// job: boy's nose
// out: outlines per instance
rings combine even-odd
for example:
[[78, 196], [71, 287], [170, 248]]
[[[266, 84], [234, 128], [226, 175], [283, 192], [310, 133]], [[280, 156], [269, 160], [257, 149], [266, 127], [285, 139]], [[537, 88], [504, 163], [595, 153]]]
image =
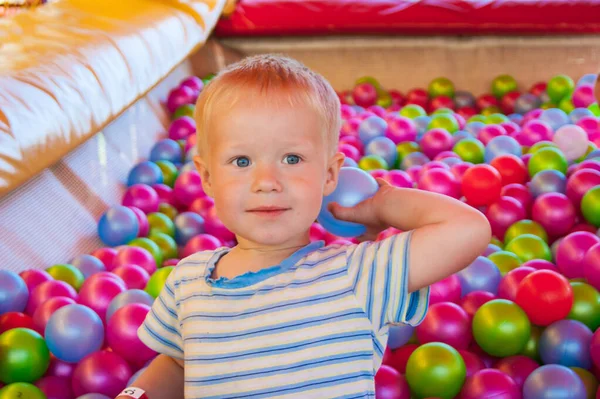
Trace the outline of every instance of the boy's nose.
[[277, 171], [275, 167], [269, 166], [261, 166], [256, 168], [253, 178], [252, 187], [253, 192], [277, 192], [281, 191], [281, 186]]

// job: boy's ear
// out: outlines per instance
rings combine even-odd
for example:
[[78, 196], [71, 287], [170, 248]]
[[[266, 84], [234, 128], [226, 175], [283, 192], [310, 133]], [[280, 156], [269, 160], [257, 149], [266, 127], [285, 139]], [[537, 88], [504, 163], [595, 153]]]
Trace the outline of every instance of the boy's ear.
[[326, 178], [324, 190], [324, 195], [326, 196], [330, 194], [334, 191], [337, 186], [338, 182], [339, 172], [344, 162], [345, 156], [343, 153], [339, 152], [330, 158], [328, 164]]
[[213, 197], [213, 193], [211, 180], [211, 176], [208, 169], [206, 165], [206, 161], [202, 158], [196, 154], [193, 158], [194, 164], [201, 177], [202, 186], [205, 193], [212, 198]]

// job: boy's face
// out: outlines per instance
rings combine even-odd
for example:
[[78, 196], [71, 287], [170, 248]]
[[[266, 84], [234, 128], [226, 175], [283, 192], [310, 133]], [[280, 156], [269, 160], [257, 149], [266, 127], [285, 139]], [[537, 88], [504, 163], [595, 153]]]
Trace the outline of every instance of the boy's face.
[[280, 247], [301, 245], [308, 239], [308, 231], [319, 212], [323, 196], [331, 193], [337, 184], [338, 173], [343, 161], [343, 154], [331, 156], [322, 133], [319, 117], [307, 106], [291, 107], [285, 106], [275, 107], [240, 104], [212, 120], [204, 158], [196, 157], [195, 162], [202, 177], [205, 191], [214, 198], [217, 213], [224, 224], [242, 240], [265, 247]]

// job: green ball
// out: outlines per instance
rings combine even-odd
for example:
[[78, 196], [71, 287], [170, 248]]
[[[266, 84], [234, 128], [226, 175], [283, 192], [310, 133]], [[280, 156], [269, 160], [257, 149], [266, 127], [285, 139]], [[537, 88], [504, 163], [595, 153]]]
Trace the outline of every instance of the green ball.
[[382, 92], [381, 94], [380, 92], [376, 101], [376, 105], [386, 108], [390, 107], [393, 103], [393, 102], [392, 98], [390, 94], [386, 92]]
[[178, 171], [176, 166], [171, 162], [167, 160], [160, 160], [154, 162], [161, 170], [163, 175], [163, 184], [164, 184], [172, 188], [178, 176]]
[[128, 245], [133, 246], [140, 247], [146, 249], [153, 257], [158, 267], [162, 265], [164, 259], [164, 255], [162, 249], [153, 241], [149, 238], [145, 237], [140, 237], [131, 241]]
[[408, 104], [401, 109], [399, 113], [402, 116], [406, 117], [410, 119], [414, 119], [417, 117], [422, 116], [426, 116], [427, 114], [425, 110], [420, 106], [416, 104]]
[[500, 99], [505, 95], [510, 92], [518, 90], [518, 85], [516, 81], [512, 76], [508, 75], [500, 75], [493, 80], [491, 86], [491, 91], [494, 96]]
[[452, 81], [444, 77], [439, 77], [431, 81], [428, 88], [429, 97], [434, 98], [440, 96], [444, 96], [454, 98], [455, 92], [455, 87]]
[[179, 213], [179, 211], [172, 205], [168, 203], [164, 202], [163, 202], [159, 204], [159, 213], [166, 215], [169, 219], [174, 220], [174, 219]]
[[532, 234], [537, 236], [544, 240], [548, 244], [548, 235], [544, 228], [538, 223], [534, 221], [527, 219], [523, 219], [512, 224], [507, 230], [505, 234], [504, 241], [506, 245], [515, 238], [521, 235], [526, 234]]
[[427, 128], [429, 130], [436, 128], [444, 129], [450, 133], [454, 133], [459, 130], [459, 126], [457, 121], [453, 116], [449, 114], [442, 113], [440, 114], [433, 114]]
[[549, 109], [556, 108], [558, 107], [557, 104], [551, 102], [547, 102], [540, 105], [540, 109], [546, 110]]
[[444, 399], [453, 399], [460, 391], [466, 378], [466, 367], [463, 359], [457, 350], [446, 344], [439, 342], [426, 343], [415, 349], [408, 359], [406, 366], [406, 372], [405, 376], [408, 384], [415, 395], [420, 398], [425, 398], [434, 397]]
[[376, 89], [378, 93], [382, 90], [383, 90], [382, 86], [379, 81], [375, 78], [371, 76], [365, 76], [358, 78], [355, 82], [355, 86], [361, 85], [366, 83], [371, 85]]
[[472, 323], [473, 329], [473, 336], [478, 345], [487, 353], [493, 356], [502, 357], [510, 356], [518, 354], [524, 349], [531, 334], [531, 324], [526, 314], [518, 305], [511, 301], [503, 299], [496, 299], [486, 303], [479, 308], [474, 315]]
[[528, 170], [531, 178], [532, 177], [539, 172], [545, 170], [556, 170], [566, 175], [568, 167], [568, 162], [563, 153], [556, 147], [549, 146], [537, 150], [531, 157], [528, 164]]
[[64, 282], [72, 286], [75, 290], [79, 291], [85, 279], [84, 275], [79, 269], [72, 265], [68, 264], [56, 264], [46, 269], [46, 272], [50, 274], [55, 280], [59, 280]]
[[539, 343], [543, 330], [543, 328], [535, 325], [531, 325], [531, 332], [526, 344], [523, 350], [519, 354], [529, 357], [534, 360], [541, 362], [539, 351]]
[[503, 123], [508, 122], [510, 121], [508, 117], [500, 113], [495, 113], [490, 115], [485, 118], [485, 123], [488, 124], [499, 124]]
[[482, 142], [475, 138], [466, 138], [461, 140], [454, 145], [453, 150], [463, 161], [470, 162], [474, 164], [484, 163], [485, 147]]
[[580, 282], [570, 282], [573, 292], [573, 305], [567, 318], [579, 321], [587, 326], [591, 331], [595, 331], [600, 325], [600, 293], [592, 286], [586, 283]]
[[484, 116], [479, 114], [471, 117], [467, 120], [467, 123], [476, 122], [480, 122], [485, 123], [487, 122], [487, 118]]
[[162, 213], [158, 212], [154, 212], [147, 215], [149, 226], [149, 236], [155, 232], [161, 232], [166, 234], [172, 237], [175, 237], [175, 226], [173, 221], [166, 215]]
[[523, 262], [535, 259], [541, 259], [549, 261], [552, 261], [552, 253], [547, 243], [541, 238], [532, 234], [523, 234], [513, 239], [506, 245], [505, 250], [514, 253]]
[[50, 352], [43, 337], [39, 333], [27, 328], [14, 328], [0, 334], [0, 379], [3, 383], [8, 384], [15, 382], [34, 382], [44, 375], [48, 368], [50, 360]]
[[527, 153], [532, 154], [533, 154], [539, 151], [540, 149], [549, 147], [558, 148], [556, 144], [550, 141], [541, 141], [536, 143], [528, 149]]
[[195, 105], [191, 104], [185, 104], [178, 107], [173, 114], [172, 118], [173, 120], [181, 117], [186, 116], [193, 118], [195, 110]]
[[397, 155], [396, 167], [400, 168], [399, 167], [402, 161], [408, 154], [421, 151], [420, 147], [416, 142], [408, 141], [399, 143], [396, 147]]
[[387, 163], [381, 156], [372, 154], [364, 156], [360, 159], [358, 163], [358, 167], [363, 170], [367, 171], [379, 169], [384, 169], [386, 170], [390, 168]]
[[454, 111], [448, 108], [442, 107], [440, 107], [433, 112], [432, 115], [441, 114], [448, 114], [453, 115], [454, 113]]
[[493, 124], [489, 122], [487, 118], [495, 114], [499, 114], [503, 111], [497, 106], [489, 106], [481, 111], [481, 115], [485, 116], [486, 117], [484, 121], [484, 122], [488, 124]]
[[0, 389], [0, 399], [14, 399], [18, 398], [23, 399], [47, 399], [47, 396], [38, 388], [34, 385], [27, 383], [21, 382], [17, 382], [6, 386]]
[[522, 263], [518, 256], [511, 252], [504, 250], [502, 251], [498, 251], [493, 253], [488, 256], [488, 259], [492, 261], [496, 265], [500, 272], [503, 277], [509, 272], [514, 269], [522, 265]]
[[600, 117], [600, 107], [598, 103], [596, 102], [588, 106], [588, 110], [590, 110], [594, 116], [599, 117]]
[[148, 237], [161, 249], [164, 259], [174, 259], [178, 258], [178, 249], [177, 244], [174, 238], [164, 233], [158, 232], [154, 232]]
[[589, 190], [583, 197], [581, 203], [581, 210], [584, 217], [588, 222], [596, 227], [600, 227], [600, 185], [597, 185]]
[[563, 75], [557, 75], [548, 81], [547, 86], [547, 92], [548, 96], [553, 103], [557, 104], [566, 96], [572, 93], [574, 89], [575, 85], [573, 80], [569, 76]]
[[568, 114], [576, 108], [573, 103], [572, 101], [572, 97], [573, 96], [569, 95], [563, 98], [558, 104], [558, 108], [559, 108]]
[[174, 266], [164, 266], [153, 273], [148, 282], [144, 290], [150, 295], [155, 298], [157, 298], [162, 290], [168, 277], [174, 268]]

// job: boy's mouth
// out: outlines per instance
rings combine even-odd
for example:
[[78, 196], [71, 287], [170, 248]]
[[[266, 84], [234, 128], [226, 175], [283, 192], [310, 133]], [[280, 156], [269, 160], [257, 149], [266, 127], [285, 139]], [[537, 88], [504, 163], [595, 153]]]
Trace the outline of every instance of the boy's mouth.
[[258, 215], [265, 216], [277, 216], [281, 214], [290, 209], [290, 208], [281, 207], [275, 206], [262, 206], [260, 207], [252, 208], [247, 211], [247, 212]]

